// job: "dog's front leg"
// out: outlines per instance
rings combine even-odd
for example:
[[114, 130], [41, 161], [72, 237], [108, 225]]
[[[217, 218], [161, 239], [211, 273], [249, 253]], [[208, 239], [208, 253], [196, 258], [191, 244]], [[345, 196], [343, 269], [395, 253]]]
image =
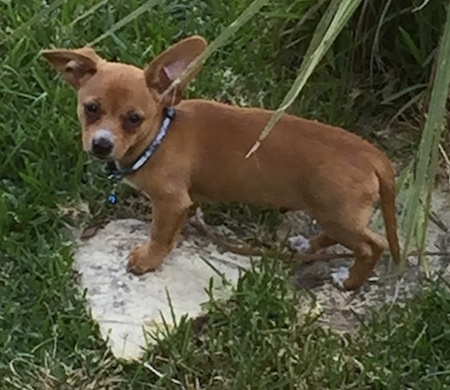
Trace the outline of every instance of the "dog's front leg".
[[151, 229], [151, 239], [148, 241], [134, 248], [130, 253], [128, 263], [128, 270], [137, 275], [156, 270], [160, 266], [164, 259], [172, 249], [181, 230], [187, 219], [192, 202], [187, 195], [175, 197], [168, 196], [163, 199], [152, 199], [153, 219]]

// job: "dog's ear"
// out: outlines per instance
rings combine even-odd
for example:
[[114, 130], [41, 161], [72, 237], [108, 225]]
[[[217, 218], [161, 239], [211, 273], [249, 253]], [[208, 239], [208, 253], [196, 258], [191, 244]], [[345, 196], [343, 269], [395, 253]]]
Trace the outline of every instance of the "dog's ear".
[[82, 84], [96, 72], [100, 62], [104, 61], [92, 48], [88, 47], [81, 48], [72, 50], [68, 49], [56, 49], [42, 50], [41, 54], [63, 77], [70, 85], [76, 89], [80, 88]]
[[[182, 40], [167, 49], [152, 61], [149, 64], [144, 71], [148, 87], [157, 91], [161, 95], [183, 72], [189, 65], [194, 60], [204, 51], [207, 46], [206, 40], [200, 36], [193, 36]], [[177, 104], [181, 99], [182, 93], [190, 81], [197, 75], [200, 70], [200, 65], [196, 69], [191, 72], [187, 79], [180, 84], [166, 96], [162, 96], [162, 102], [164, 105]]]

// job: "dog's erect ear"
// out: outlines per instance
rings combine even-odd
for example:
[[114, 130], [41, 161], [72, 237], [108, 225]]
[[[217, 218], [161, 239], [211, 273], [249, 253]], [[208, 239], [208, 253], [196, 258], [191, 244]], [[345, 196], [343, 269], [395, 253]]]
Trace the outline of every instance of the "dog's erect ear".
[[68, 49], [56, 49], [42, 50], [41, 54], [64, 78], [70, 85], [77, 89], [90, 77], [95, 73], [100, 62], [104, 61], [92, 48], [88, 47], [81, 48], [72, 50]]
[[[196, 59], [207, 47], [207, 41], [202, 36], [193, 36], [182, 40], [167, 49], [152, 61], [149, 64], [145, 69], [145, 76], [148, 87], [155, 90], [161, 94], [179, 77], [192, 61]], [[200, 70], [200, 65], [196, 69], [191, 72], [187, 79], [180, 84], [172, 91], [162, 98], [163, 105], [177, 104], [181, 99], [182, 93], [190, 81], [197, 75]]]

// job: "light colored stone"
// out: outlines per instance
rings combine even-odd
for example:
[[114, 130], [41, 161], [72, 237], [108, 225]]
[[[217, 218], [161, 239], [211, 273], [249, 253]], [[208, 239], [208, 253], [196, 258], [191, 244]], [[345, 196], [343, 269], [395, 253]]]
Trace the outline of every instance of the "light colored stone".
[[292, 250], [298, 253], [303, 253], [309, 250], [310, 246], [309, 241], [305, 236], [301, 234], [297, 234], [288, 238], [288, 243], [291, 249]]
[[[242, 269], [248, 268], [251, 263], [249, 258], [228, 253], [221, 254], [214, 245], [206, 243], [204, 239], [191, 234], [184, 237], [158, 270], [141, 276], [134, 276], [126, 271], [127, 256], [130, 249], [148, 238], [149, 228], [148, 224], [135, 220], [112, 221], [87, 241], [80, 242], [75, 255], [75, 267], [80, 275], [82, 289], [87, 289], [87, 299], [93, 319], [98, 322], [102, 337], [107, 339], [114, 356], [125, 359], [139, 359], [145, 346], [153, 341], [146, 332], [153, 332], [163, 325], [163, 318], [170, 328], [174, 325], [170, 306], [177, 322], [185, 313], [192, 318], [201, 314], [201, 304], [208, 300], [207, 289], [212, 277], [215, 298], [226, 298], [230, 290], [224, 280], [234, 283], [238, 278]], [[210, 266], [203, 258], [207, 260], [215, 269]]]
[[336, 271], [331, 273], [331, 277], [334, 284], [342, 290], [343, 288], [344, 290], [344, 281], [349, 278], [350, 272], [349, 274], [349, 269], [348, 267], [340, 266]]

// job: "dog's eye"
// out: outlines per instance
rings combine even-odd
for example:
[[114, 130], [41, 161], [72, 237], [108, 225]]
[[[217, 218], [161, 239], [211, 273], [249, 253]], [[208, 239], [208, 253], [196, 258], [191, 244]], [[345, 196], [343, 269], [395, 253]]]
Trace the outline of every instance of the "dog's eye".
[[90, 102], [85, 104], [85, 108], [86, 112], [90, 113], [91, 114], [98, 114], [99, 110], [99, 105], [97, 103], [93, 102]]
[[135, 125], [140, 123], [142, 119], [140, 115], [138, 114], [133, 114], [128, 117], [129, 122]]

